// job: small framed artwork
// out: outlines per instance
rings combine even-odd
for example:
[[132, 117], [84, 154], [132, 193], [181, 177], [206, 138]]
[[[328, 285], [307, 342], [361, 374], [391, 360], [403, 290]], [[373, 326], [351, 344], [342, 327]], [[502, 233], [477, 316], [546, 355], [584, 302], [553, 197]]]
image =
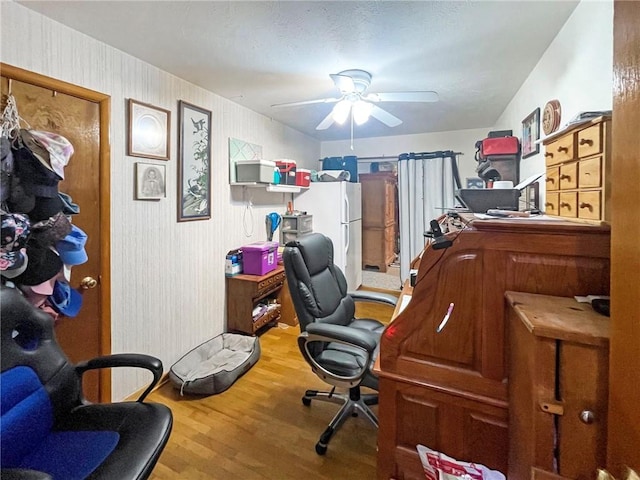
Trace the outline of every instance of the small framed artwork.
[[127, 154], [131, 156], [142, 157], [163, 160], [169, 160], [170, 144], [170, 132], [169, 134], [171, 112], [167, 110], [133, 100], [129, 98], [128, 103], [128, 149]]
[[161, 165], [138, 162], [135, 165], [135, 185], [136, 199], [141, 200], [158, 200], [166, 197], [166, 187], [165, 166]]
[[179, 101], [179, 136], [178, 195], [178, 222], [210, 219], [211, 217], [211, 112], [183, 101]]
[[526, 117], [522, 122], [522, 138], [521, 145], [522, 159], [539, 153], [540, 147], [537, 142], [540, 138], [540, 108], [536, 108], [533, 112]]

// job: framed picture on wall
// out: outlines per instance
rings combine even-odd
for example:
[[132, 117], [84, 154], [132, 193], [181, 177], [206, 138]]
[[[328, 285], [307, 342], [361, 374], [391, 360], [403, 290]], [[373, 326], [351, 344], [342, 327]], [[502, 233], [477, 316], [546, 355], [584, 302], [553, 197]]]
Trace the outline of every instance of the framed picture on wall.
[[526, 117], [522, 122], [521, 158], [525, 158], [539, 153], [540, 147], [537, 142], [540, 138], [540, 108], [536, 108], [533, 112]]
[[211, 219], [211, 112], [183, 101], [179, 101], [179, 154], [178, 177], [178, 222]]
[[165, 166], [148, 163], [136, 162], [135, 168], [136, 200], [159, 200], [166, 196]]
[[160, 108], [131, 99], [128, 99], [128, 147], [127, 154], [131, 156], [142, 157], [163, 160], [169, 160], [170, 148], [170, 137], [169, 133], [171, 112], [167, 110]]

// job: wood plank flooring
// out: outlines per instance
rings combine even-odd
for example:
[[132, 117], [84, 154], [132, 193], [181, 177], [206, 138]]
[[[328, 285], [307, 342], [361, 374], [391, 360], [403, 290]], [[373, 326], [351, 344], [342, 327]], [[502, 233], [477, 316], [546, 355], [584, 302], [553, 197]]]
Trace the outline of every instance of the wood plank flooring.
[[[241, 480], [266, 479], [370, 480], [376, 477], [376, 441], [377, 431], [364, 417], [351, 418], [334, 434], [325, 457], [315, 454], [315, 443], [339, 407], [330, 403], [317, 402], [308, 407], [302, 405], [301, 398], [306, 389], [326, 390], [327, 385], [313, 374], [299, 352], [296, 341], [299, 329], [282, 325], [268, 330], [260, 336], [261, 358], [254, 367], [223, 393], [211, 396], [183, 396], [168, 383], [149, 395], [149, 400], [164, 403], [173, 410], [174, 424], [170, 439], [151, 477], [152, 480], [183, 479]], [[362, 304], [358, 314], [388, 320], [392, 310], [386, 307], [371, 309], [370, 304]]]

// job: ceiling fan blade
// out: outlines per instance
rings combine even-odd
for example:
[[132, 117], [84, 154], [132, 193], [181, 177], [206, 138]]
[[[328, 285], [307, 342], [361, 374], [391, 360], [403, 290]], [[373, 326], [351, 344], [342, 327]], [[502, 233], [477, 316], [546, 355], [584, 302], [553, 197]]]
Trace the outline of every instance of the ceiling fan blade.
[[403, 122], [398, 118], [386, 111], [374, 104], [372, 104], [372, 108], [370, 114], [373, 117], [377, 119], [386, 125], [390, 127], [394, 127], [399, 125]]
[[316, 130], [324, 130], [328, 128], [334, 123], [333, 116], [333, 110], [317, 125]]
[[433, 91], [415, 91], [413, 92], [400, 92], [378, 93], [370, 93], [361, 97], [365, 100], [376, 102], [437, 102], [439, 98], [437, 93]]
[[285, 107], [305, 105], [324, 103], [333, 103], [337, 102], [341, 100], [341, 98], [323, 98], [325, 99], [312, 100], [293, 102], [278, 104], [274, 104], [270, 107]]
[[344, 75], [336, 74], [330, 74], [330, 78], [331, 77], [336, 87], [343, 93], [350, 93], [356, 91], [356, 87], [352, 77]]

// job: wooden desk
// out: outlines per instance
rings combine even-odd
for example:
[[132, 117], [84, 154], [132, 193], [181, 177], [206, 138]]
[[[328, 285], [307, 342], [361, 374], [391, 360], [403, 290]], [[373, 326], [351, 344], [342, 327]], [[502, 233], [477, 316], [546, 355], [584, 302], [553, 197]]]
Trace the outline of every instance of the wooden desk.
[[[507, 385], [505, 310], [504, 294], [507, 290], [561, 296], [609, 293], [609, 227], [554, 220], [511, 219], [475, 220], [471, 217], [463, 217], [460, 227], [446, 234], [454, 243], [449, 249], [437, 250], [426, 247], [419, 262], [417, 279], [410, 302], [387, 327], [381, 339], [378, 374], [379, 379], [378, 479], [425, 479], [415, 446], [422, 444], [461, 460], [477, 462], [507, 474], [509, 437], [509, 403]], [[439, 334], [436, 330], [452, 301], [455, 306], [447, 326]]]
[[574, 298], [507, 292], [505, 296], [507, 303], [507, 322], [509, 342], [509, 401], [510, 405], [509, 480], [530, 480], [536, 467], [536, 479], [550, 473], [573, 479], [593, 479], [597, 468], [603, 468], [606, 463], [607, 405], [608, 393], [609, 319], [595, 312], [589, 303], [578, 303]]

